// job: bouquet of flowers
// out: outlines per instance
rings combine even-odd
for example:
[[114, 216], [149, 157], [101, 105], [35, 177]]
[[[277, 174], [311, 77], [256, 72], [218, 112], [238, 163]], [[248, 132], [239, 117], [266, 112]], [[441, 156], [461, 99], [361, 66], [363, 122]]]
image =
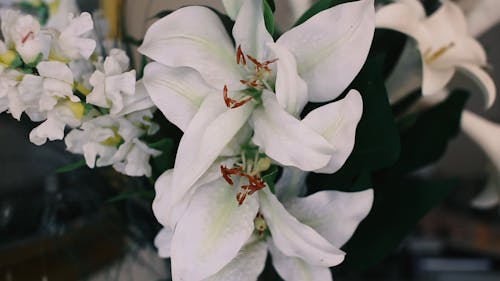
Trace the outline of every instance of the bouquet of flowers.
[[0, 110], [19, 120], [24, 116], [39, 124], [28, 135], [33, 144], [42, 145], [48, 141], [63, 140], [68, 152], [84, 156], [82, 164], [92, 168], [109, 166], [126, 176], [148, 178], [155, 197], [151, 204], [154, 215], [161, 226], [154, 243], [160, 257], [170, 258], [173, 280], [255, 280], [263, 272], [268, 254], [277, 273], [283, 280], [332, 280], [331, 268], [343, 263], [354, 268], [366, 268], [377, 263], [394, 249], [421, 217], [444, 199], [457, 183], [452, 180], [439, 180], [420, 177], [418, 172], [436, 162], [445, 152], [448, 142], [462, 129], [488, 154], [493, 165], [490, 182], [482, 193], [472, 201], [475, 206], [488, 207], [498, 204], [500, 159], [496, 138], [500, 130], [497, 125], [464, 108], [469, 93], [456, 89], [451, 81], [456, 72], [462, 72], [478, 85], [476, 91], [483, 95], [486, 109], [493, 105], [497, 91], [488, 70], [487, 53], [475, 38], [500, 19], [496, 0], [471, 1], [403, 0], [388, 1], [350, 0], [290, 1], [296, 22], [286, 31], [276, 24], [274, 14], [278, 0], [223, 0], [224, 13], [202, 6], [188, 6], [159, 13], [156, 20], [136, 43], [145, 63], [132, 69], [130, 48], [112, 48], [129, 44], [130, 38], [120, 37], [118, 45], [103, 41], [89, 12], [79, 13], [74, 1], [20, 1], [37, 11], [36, 16], [12, 9], [0, 10], [2, 38], [0, 42]]

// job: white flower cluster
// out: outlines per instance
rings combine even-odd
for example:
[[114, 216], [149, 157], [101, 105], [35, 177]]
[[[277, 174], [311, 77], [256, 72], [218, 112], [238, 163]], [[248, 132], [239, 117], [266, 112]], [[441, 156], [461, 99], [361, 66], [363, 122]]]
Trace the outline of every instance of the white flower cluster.
[[[156, 133], [158, 126], [151, 121], [155, 110], [141, 83], [136, 83], [135, 70], [129, 71], [129, 59], [123, 50], [113, 49], [105, 59], [95, 56], [96, 41], [90, 38], [94, 23], [89, 13], [82, 13], [78, 16], [69, 13], [63, 22], [49, 26], [42, 27], [37, 19], [30, 15], [25, 15], [15, 10], [0, 10], [1, 28], [4, 41], [0, 41], [0, 112], [6, 111], [19, 121], [24, 112], [34, 122], [43, 122], [30, 132], [30, 141], [37, 145], [42, 145], [48, 140], [65, 140], [68, 150], [74, 153], [83, 154], [89, 168], [112, 165], [117, 171], [132, 176], [151, 176], [151, 169], [149, 162], [150, 157], [160, 155], [159, 151], [150, 148], [140, 137]], [[65, 128], [71, 128], [71, 132], [65, 137]]]

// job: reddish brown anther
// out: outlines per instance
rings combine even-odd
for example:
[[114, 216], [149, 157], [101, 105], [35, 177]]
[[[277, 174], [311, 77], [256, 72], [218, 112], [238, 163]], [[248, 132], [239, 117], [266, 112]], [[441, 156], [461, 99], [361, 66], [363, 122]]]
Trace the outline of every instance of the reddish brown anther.
[[244, 53], [242, 52], [241, 45], [239, 45], [237, 49], [236, 60], [237, 58], [237, 64], [243, 63], [243, 65], [246, 65], [246, 61]]
[[31, 31], [28, 33], [22, 38], [21, 43], [24, 44], [28, 39], [34, 35], [35, 34]]
[[249, 183], [248, 185], [244, 185], [240, 186], [241, 190], [237, 194], [236, 198], [240, 206], [243, 203], [247, 196], [254, 194], [257, 191], [263, 189], [266, 185], [264, 181], [258, 176], [254, 176], [243, 172], [243, 168], [240, 166], [233, 168], [228, 168], [221, 164], [220, 168], [223, 178], [231, 185], [235, 184], [234, 183], [231, 177], [233, 175], [247, 178]]
[[228, 89], [227, 85], [224, 85], [223, 92], [223, 96], [225, 104], [228, 108], [234, 109], [242, 106], [251, 100], [252, 100], [252, 97], [251, 96], [239, 101], [234, 99], [230, 98], [228, 94]]
[[231, 178], [231, 175], [236, 175], [241, 176], [242, 172], [242, 167], [228, 168], [226, 166], [222, 165], [221, 164], [220, 168], [223, 178], [231, 185], [235, 184]]

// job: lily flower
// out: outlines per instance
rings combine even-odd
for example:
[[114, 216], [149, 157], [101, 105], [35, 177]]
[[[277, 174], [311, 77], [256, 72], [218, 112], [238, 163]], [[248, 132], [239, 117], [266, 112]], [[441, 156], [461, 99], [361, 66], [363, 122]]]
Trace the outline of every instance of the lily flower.
[[[482, 69], [487, 66], [486, 54], [482, 47], [468, 32], [466, 19], [458, 6], [452, 2], [447, 0], [443, 1], [441, 7], [430, 16], [426, 16], [424, 8], [419, 0], [400, 0], [395, 3], [385, 6], [378, 10], [376, 15], [377, 27], [391, 29], [404, 33], [416, 41], [409, 44], [415, 44], [420, 54], [420, 62], [422, 69], [422, 79], [421, 86], [423, 95], [433, 95], [444, 88], [458, 70], [463, 72], [471, 78], [480, 88], [485, 98], [487, 107], [493, 104], [496, 94], [496, 89], [491, 77]], [[407, 89], [400, 84], [413, 76], [415, 71], [419, 66], [419, 60], [407, 58], [415, 55], [410, 51], [405, 51], [387, 83], [388, 90], [392, 101], [396, 101], [403, 97], [408, 92], [402, 92], [398, 89]], [[410, 45], [406, 47], [410, 49], [416, 48]]]
[[97, 70], [91, 75], [89, 82], [93, 86], [93, 90], [87, 95], [86, 100], [89, 103], [105, 108], [110, 108], [110, 114], [115, 115], [124, 109], [124, 100], [125, 96], [131, 96], [135, 94], [136, 84], [135, 86], [136, 80], [135, 70], [127, 71], [129, 68], [129, 58], [123, 50], [117, 49], [112, 49], [109, 56], [105, 60], [102, 66], [99, 66]]
[[[171, 195], [176, 203], [188, 199], [193, 185], [222, 153], [233, 139], [239, 139], [238, 148], [248, 143], [253, 129], [252, 143], [270, 158], [284, 166], [294, 166], [303, 170], [331, 173], [341, 168], [353, 148], [355, 130], [362, 113], [362, 101], [358, 92], [353, 90], [341, 101], [318, 108], [302, 120], [297, 119], [307, 101], [327, 101], [338, 97], [354, 78], [364, 63], [373, 34], [374, 12], [373, 1], [365, 0], [343, 4], [322, 12], [284, 34], [274, 43], [264, 24], [261, 1], [244, 1], [232, 32], [238, 47], [234, 47], [219, 19], [211, 10], [203, 7], [188, 7], [180, 9], [153, 24], [147, 33], [140, 51], [156, 61], [145, 68], [144, 84], [154, 102], [167, 118], [185, 132], [178, 149], [173, 177], [173, 185], [177, 190]], [[254, 147], [252, 151], [238, 150], [237, 154], [256, 154]], [[248, 123], [251, 128], [248, 135]]]
[[40, 37], [40, 25], [37, 19], [30, 15], [22, 15], [19, 11], [11, 10], [2, 10], [0, 14], [2, 35], [8, 48], [17, 51], [25, 63], [33, 63], [38, 59], [42, 51], [42, 43]]
[[[304, 12], [312, 6], [312, 0], [289, 0], [288, 3], [290, 7], [292, 15], [293, 20], [297, 20]], [[231, 19], [235, 20], [241, 7], [243, 6], [244, 0], [222, 0], [226, 12]]]
[[492, 165], [489, 172], [490, 176], [486, 185], [482, 192], [472, 202], [473, 206], [485, 208], [498, 204], [500, 197], [500, 183], [499, 179], [500, 171], [500, 148], [498, 145], [498, 140], [500, 136], [500, 125], [487, 120], [467, 110], [462, 113], [461, 125], [462, 131], [474, 141], [478, 144], [478, 145], [488, 157]]
[[213, 172], [210, 171], [174, 231], [166, 224], [163, 201], [172, 193], [172, 170], [162, 175], [156, 184], [157, 195], [153, 204], [153, 209], [158, 219], [165, 227], [157, 236], [155, 243], [162, 257], [172, 257], [173, 280], [233, 280], [236, 273], [239, 280], [255, 280], [262, 270], [267, 254], [267, 248], [271, 251], [275, 268], [284, 280], [304, 280], [303, 276], [310, 276], [310, 280], [332, 280], [328, 267], [342, 263], [345, 254], [339, 249], [352, 235], [354, 231], [370, 210], [373, 199], [373, 190], [354, 193], [348, 193], [333, 191], [322, 191], [306, 197], [298, 197], [301, 190], [305, 173], [296, 169], [285, 168], [283, 176], [276, 186], [276, 194], [287, 194], [287, 199], [276, 197], [267, 187], [258, 193], [258, 197], [248, 198], [243, 205], [239, 206], [234, 199], [235, 189], [223, 179], [213, 179]]

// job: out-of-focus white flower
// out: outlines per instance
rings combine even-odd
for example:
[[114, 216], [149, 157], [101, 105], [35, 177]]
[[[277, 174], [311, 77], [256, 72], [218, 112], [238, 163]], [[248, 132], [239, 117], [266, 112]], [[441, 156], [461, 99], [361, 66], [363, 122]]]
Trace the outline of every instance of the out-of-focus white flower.
[[500, 22], [500, 1], [496, 0], [459, 0], [458, 3], [465, 13], [468, 25], [469, 31], [473, 36], [477, 37], [481, 35], [496, 25]]
[[42, 0], [48, 6], [49, 10], [49, 17], [47, 22], [45, 26], [51, 28], [55, 28], [61, 30], [66, 26], [68, 18], [68, 14], [79, 14], [80, 11], [75, 0]]
[[30, 15], [22, 15], [19, 11], [11, 10], [1, 10], [0, 14], [2, 35], [8, 48], [17, 51], [25, 63], [33, 63], [38, 59], [42, 51], [42, 43], [39, 36], [40, 30], [40, 25], [37, 19]]
[[87, 102], [104, 108], [110, 108], [110, 112], [112, 115], [116, 115], [121, 112], [126, 105], [124, 100], [135, 95], [136, 84], [135, 70], [127, 71], [129, 67], [129, 58], [123, 50], [116, 49], [112, 49], [109, 56], [105, 59], [104, 64], [95, 71], [90, 78], [90, 83], [93, 87], [93, 89], [86, 99]]
[[76, 17], [71, 14], [67, 15], [66, 24], [60, 29], [53, 29], [55, 32], [51, 51], [49, 57], [49, 59], [61, 61], [66, 63], [72, 60], [83, 59], [88, 59], [94, 51], [96, 46], [95, 40], [85, 37], [93, 28], [93, 23], [90, 13], [85, 12]]
[[[452, 2], [447, 0], [443, 1], [441, 7], [431, 15], [427, 17], [420, 1], [414, 0], [399, 0], [398, 2], [383, 7], [376, 12], [377, 27], [392, 29], [406, 34], [414, 39], [420, 53], [422, 72], [422, 81], [421, 85], [423, 95], [432, 95], [443, 89], [452, 78], [456, 70], [462, 71], [478, 84], [484, 95], [488, 107], [493, 104], [496, 94], [496, 88], [491, 78], [483, 69], [487, 64], [485, 51], [479, 43], [468, 33], [466, 20], [460, 8]], [[402, 85], [414, 76], [416, 71], [419, 67], [419, 59], [410, 58], [416, 54], [406, 50], [387, 82], [388, 91], [392, 101], [396, 101], [407, 94], [407, 88]], [[414, 48], [412, 45], [406, 48]]]
[[500, 197], [500, 148], [499, 144], [500, 134], [500, 125], [485, 119], [467, 110], [462, 113], [461, 126], [463, 132], [476, 142], [481, 149], [485, 152], [493, 166], [489, 172], [490, 176], [487, 183], [482, 193], [472, 201], [473, 206], [481, 208], [486, 208], [494, 206], [498, 204]]
[[156, 216], [165, 227], [157, 236], [155, 243], [162, 257], [172, 257], [173, 280], [231, 280], [232, 273], [238, 272], [238, 280], [255, 280], [262, 270], [267, 256], [266, 247], [270, 250], [273, 257], [273, 263], [282, 278], [286, 280], [303, 280], [302, 276], [311, 276], [310, 280], [332, 280], [328, 267], [342, 262], [344, 253], [338, 250], [352, 235], [360, 222], [365, 218], [371, 208], [373, 200], [373, 190], [353, 193], [348, 193], [333, 191], [322, 191], [306, 197], [298, 197], [303, 189], [303, 178], [306, 173], [298, 170], [285, 168], [283, 175], [276, 187], [276, 196], [267, 188], [259, 191], [258, 198], [250, 198], [239, 207], [234, 200], [236, 192], [223, 180], [213, 178], [213, 171], [209, 171], [205, 178], [201, 180], [199, 188], [175, 229], [168, 224], [163, 202], [171, 195], [172, 189], [171, 183], [172, 171], [168, 171], [160, 177], [155, 186], [157, 192], [153, 207]]
[[83, 154], [87, 165], [91, 168], [113, 165], [116, 170], [130, 176], [151, 176], [151, 168], [149, 164], [149, 160], [151, 156], [158, 156], [160, 152], [150, 148], [143, 142], [138, 139], [143, 135], [156, 133], [158, 126], [151, 122], [152, 110], [145, 110], [123, 117], [115, 117], [108, 115], [104, 115], [83, 122], [81, 127], [73, 130], [66, 136], [65, 141], [68, 151], [79, 154]]
[[19, 82], [18, 79], [23, 75], [17, 71], [10, 69], [4, 67], [4, 66], [0, 65], [0, 114], [10, 108], [10, 102], [9, 97], [17, 95], [17, 86]]

